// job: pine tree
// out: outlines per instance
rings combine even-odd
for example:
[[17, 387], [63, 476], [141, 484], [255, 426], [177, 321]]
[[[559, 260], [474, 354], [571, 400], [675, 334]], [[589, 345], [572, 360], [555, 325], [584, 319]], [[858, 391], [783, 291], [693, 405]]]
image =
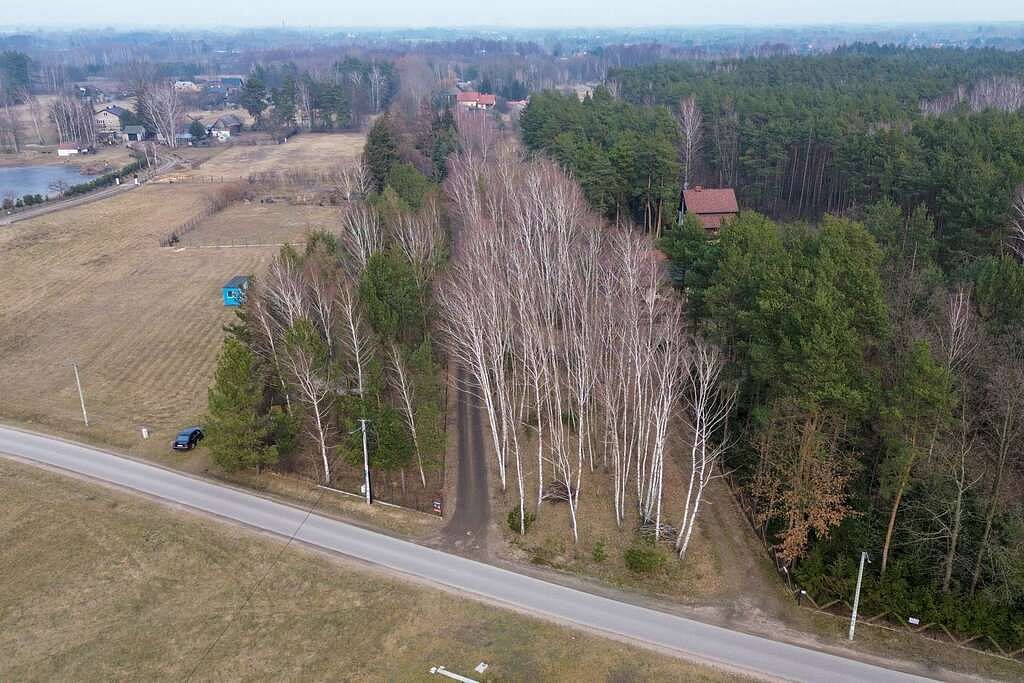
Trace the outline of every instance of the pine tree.
[[376, 191], [382, 192], [390, 174], [392, 166], [398, 159], [397, 146], [390, 124], [389, 116], [385, 114], [376, 120], [368, 135], [364, 150], [364, 161], [370, 173]]
[[229, 336], [225, 341], [219, 358], [213, 384], [208, 394], [208, 416], [206, 442], [216, 463], [229, 472], [248, 467], [255, 467], [258, 473], [262, 466], [277, 462], [277, 446], [267, 444], [270, 428], [269, 422], [260, 412], [262, 400], [262, 382], [259, 376], [254, 355], [240, 340]]

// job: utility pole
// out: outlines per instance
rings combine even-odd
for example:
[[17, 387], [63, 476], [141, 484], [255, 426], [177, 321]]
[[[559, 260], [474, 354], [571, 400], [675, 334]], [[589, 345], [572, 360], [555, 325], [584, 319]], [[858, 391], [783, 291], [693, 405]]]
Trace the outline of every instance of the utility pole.
[[370, 480], [368, 456], [367, 437], [366, 427], [367, 419], [359, 418], [360, 428], [362, 435], [362, 440], [364, 460], [364, 478], [365, 500], [368, 505], [372, 504], [372, 498], [370, 484]]
[[861, 589], [864, 570], [865, 562], [870, 563], [867, 551], [862, 551], [852, 611], [848, 638], [851, 642], [854, 638], [854, 636], [859, 604], [859, 600]]
[[87, 427], [89, 423], [84, 400], [84, 396], [80, 379], [79, 370], [77, 362], [72, 362], [77, 388], [78, 391], [83, 418], [85, 424]]

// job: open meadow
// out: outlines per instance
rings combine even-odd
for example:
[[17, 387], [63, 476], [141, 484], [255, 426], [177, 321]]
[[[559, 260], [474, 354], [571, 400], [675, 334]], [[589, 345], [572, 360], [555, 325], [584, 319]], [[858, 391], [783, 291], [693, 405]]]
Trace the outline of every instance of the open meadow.
[[[218, 183], [152, 183], [132, 192], [28, 220], [0, 230], [0, 408], [0, 418], [151, 454], [165, 452], [174, 431], [201, 417], [224, 327], [235, 315], [222, 305], [220, 286], [236, 274], [258, 274], [277, 251], [277, 247], [160, 248], [159, 241], [191, 219], [206, 214], [218, 191]], [[310, 227], [330, 227], [335, 209], [281, 204], [235, 204], [202, 220], [193, 236], [203, 245], [299, 241]], [[318, 163], [335, 166], [357, 155], [360, 141], [353, 135], [299, 136], [282, 146], [229, 148], [209, 161], [227, 174], [242, 176], [252, 171], [247, 154], [257, 154], [264, 168], [290, 167], [293, 156], [314, 171]], [[71, 363], [78, 362], [91, 426], [84, 427]], [[148, 427], [154, 439], [141, 442], [141, 427]]]
[[[333, 560], [295, 546], [282, 551], [283, 540], [271, 539], [121, 492], [0, 458], [0, 534], [9, 540], [0, 563], [0, 680], [283, 680], [430, 680], [429, 667], [439, 665], [484, 680], [559, 681], [737, 680], [734, 676], [464, 599], [438, 589], [410, 584], [366, 567]], [[480, 661], [490, 665], [483, 677], [472, 672]]]
[[[365, 136], [359, 133], [311, 134], [302, 135], [285, 144], [233, 145], [204, 163], [200, 168], [192, 172], [191, 176], [199, 178], [222, 178], [226, 180], [246, 179], [253, 174], [326, 171], [353, 164], [362, 152]], [[189, 179], [190, 173], [181, 174], [181, 179]]]
[[243, 202], [235, 204], [203, 221], [197, 229], [181, 237], [181, 244], [186, 246], [237, 245], [295, 243], [303, 240], [305, 235], [312, 230], [327, 230], [336, 229], [340, 219], [341, 211], [338, 207], [323, 207], [315, 205], [295, 205], [280, 203]]

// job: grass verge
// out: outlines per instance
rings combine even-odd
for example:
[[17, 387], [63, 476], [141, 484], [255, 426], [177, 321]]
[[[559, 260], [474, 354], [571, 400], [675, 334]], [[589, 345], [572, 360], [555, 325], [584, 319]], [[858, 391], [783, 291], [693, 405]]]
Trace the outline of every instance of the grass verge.
[[375, 570], [294, 547], [282, 551], [282, 541], [166, 507], [131, 495], [0, 458], [0, 535], [6, 540], [0, 566], [0, 680], [183, 680], [194, 670], [196, 679], [429, 680], [428, 667], [440, 664], [466, 675], [482, 660], [490, 665], [482, 680], [736, 680], [731, 675], [470, 601], [433, 588], [409, 585]]

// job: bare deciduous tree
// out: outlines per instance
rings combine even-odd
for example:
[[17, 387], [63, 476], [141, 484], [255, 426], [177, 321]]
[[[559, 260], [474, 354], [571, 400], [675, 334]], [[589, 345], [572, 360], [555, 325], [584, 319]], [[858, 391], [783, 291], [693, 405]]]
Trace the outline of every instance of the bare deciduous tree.
[[345, 284], [338, 290], [338, 301], [342, 317], [342, 324], [344, 328], [343, 337], [351, 366], [356, 378], [356, 389], [361, 401], [366, 401], [366, 385], [368, 366], [371, 360], [372, 354], [369, 335], [365, 329], [363, 321], [363, 316], [356, 293], [351, 285]]
[[393, 384], [399, 395], [402, 405], [402, 411], [413, 440], [414, 450], [422, 486], [426, 488], [426, 481], [421, 452], [416, 419], [414, 391], [408, 369], [401, 350], [396, 344], [392, 344], [389, 351], [389, 357], [393, 372]]
[[1017, 193], [1013, 201], [1011, 211], [1011, 229], [1008, 244], [1019, 260], [1024, 261], [1024, 186], [1018, 188]]
[[725, 365], [725, 358], [717, 347], [697, 337], [692, 344], [692, 355], [688, 366], [689, 382], [686, 399], [687, 405], [687, 418], [692, 436], [689, 476], [683, 514], [676, 543], [680, 558], [685, 556], [698, 515], [705, 490], [729, 445], [725, 431], [736, 395], [736, 389], [725, 385], [722, 375]]
[[310, 436], [316, 440], [321, 457], [325, 484], [329, 485], [331, 481], [329, 443], [335, 433], [330, 421], [334, 392], [331, 364], [323, 347], [322, 340], [313, 323], [306, 319], [299, 319], [292, 328], [286, 331], [283, 358], [298, 397], [305, 406], [308, 416]]
[[342, 220], [341, 244], [348, 257], [346, 261], [351, 271], [348, 275], [356, 280], [365, 268], [371, 256], [383, 250], [385, 242], [384, 227], [377, 212], [366, 205], [360, 205], [344, 213]]
[[655, 263], [650, 240], [631, 231], [606, 228], [589, 210], [578, 186], [548, 160], [527, 161], [498, 143], [485, 145], [469, 144], [452, 162], [446, 188], [460, 222], [454, 263], [440, 296], [444, 330], [453, 358], [469, 371], [471, 387], [486, 413], [503, 490], [510, 474], [516, 478], [521, 531], [525, 531], [525, 434], [531, 433], [536, 445], [537, 506], [544, 499], [568, 505], [572, 538], [579, 540], [579, 504], [586, 474], [594, 470], [597, 447], [613, 472], [615, 517], [622, 525], [630, 502], [643, 522], [653, 522], [656, 536], [661, 530], [666, 447], [680, 393], [684, 383], [680, 304]]
[[153, 82], [147, 84], [137, 92], [137, 98], [140, 110], [167, 146], [173, 149], [177, 146], [176, 135], [178, 131], [178, 126], [184, 117], [184, 108], [179, 93], [171, 82]]
[[682, 159], [684, 167], [684, 187], [688, 187], [694, 175], [694, 168], [699, 158], [702, 140], [703, 128], [702, 112], [698, 106], [694, 94], [680, 100], [678, 108], [678, 116], [681, 138], [680, 142]]
[[[999, 349], [987, 361], [984, 383], [985, 409], [982, 414], [982, 438], [989, 454], [988, 477], [983, 528], [971, 574], [970, 593], [975, 593], [980, 580], [984, 564], [990, 553], [990, 540], [997, 511], [1003, 506], [1006, 493], [1006, 483], [1011, 472], [1024, 464], [1024, 360], [1019, 351]], [[1016, 348], [1021, 348], [1018, 341]]]

